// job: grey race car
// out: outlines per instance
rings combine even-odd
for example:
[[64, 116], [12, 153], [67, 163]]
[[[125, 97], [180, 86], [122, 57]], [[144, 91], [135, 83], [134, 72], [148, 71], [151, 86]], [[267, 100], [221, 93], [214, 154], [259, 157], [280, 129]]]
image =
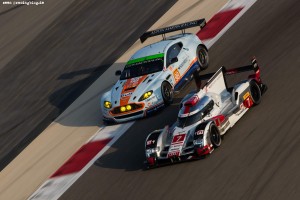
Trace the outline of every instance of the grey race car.
[[[221, 145], [221, 136], [225, 134], [252, 106], [260, 103], [262, 94], [266, 91], [267, 87], [262, 81], [260, 77], [260, 70], [255, 58], [251, 65], [228, 70], [222, 67], [215, 73], [198, 76], [199, 79], [209, 79], [202, 89], [197, 92], [188, 94], [182, 101], [180, 110], [178, 116], [177, 122], [171, 127], [166, 126], [164, 129], [155, 131], [149, 134], [146, 140], [145, 145], [146, 161], [147, 167], [154, 167], [165, 162], [172, 162], [197, 158], [210, 154], [213, 150]], [[228, 89], [225, 76], [254, 69], [254, 73], [248, 76], [248, 78], [236, 84], [232, 87]]]

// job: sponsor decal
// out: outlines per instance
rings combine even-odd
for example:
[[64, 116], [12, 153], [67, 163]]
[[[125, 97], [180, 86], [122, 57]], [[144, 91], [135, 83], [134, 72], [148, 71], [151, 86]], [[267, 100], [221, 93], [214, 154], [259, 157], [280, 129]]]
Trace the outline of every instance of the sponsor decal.
[[177, 135], [173, 137], [173, 139], [172, 143], [182, 142], [184, 139], [185, 135]]
[[181, 24], [168, 27], [155, 30], [154, 29], [151, 33], [151, 35], [154, 34], [161, 34], [165, 32], [171, 32], [178, 29], [181, 29], [187, 26], [193, 26], [195, 25], [196, 27], [197, 23], [198, 22], [191, 21], [193, 22], [189, 22]]
[[203, 135], [204, 134], [204, 130], [197, 130], [199, 131], [195, 132], [195, 135]]
[[175, 135], [172, 140], [172, 142], [168, 153], [168, 157], [179, 156], [180, 156], [180, 153], [182, 149], [182, 146], [184, 142], [186, 135], [187, 134], [178, 134], [180, 135]]
[[179, 82], [180, 78], [181, 78], [180, 73], [178, 70], [179, 69], [175, 69], [173, 73], [174, 78], [176, 83]]
[[243, 95], [243, 99], [245, 100], [251, 95], [249, 94], [251, 93], [247, 92]]
[[132, 95], [132, 92], [127, 93], [121, 94], [121, 98], [127, 97]]
[[243, 102], [244, 106], [247, 108], [248, 108], [252, 107], [253, 103], [253, 102], [250, 96], [248, 96]]
[[155, 140], [148, 140], [147, 142], [147, 146], [151, 145], [155, 143]]
[[187, 63], [188, 59], [187, 56], [179, 66], [178, 68], [179, 70]]
[[140, 83], [147, 78], [147, 75], [144, 76], [140, 77], [138, 77], [125, 80], [127, 81], [123, 84], [123, 88], [121, 94], [120, 105], [122, 106], [127, 105], [130, 98], [130, 97]]
[[171, 157], [176, 157], [180, 155], [180, 152], [178, 151], [176, 152], [169, 152], [168, 155], [169, 159]]

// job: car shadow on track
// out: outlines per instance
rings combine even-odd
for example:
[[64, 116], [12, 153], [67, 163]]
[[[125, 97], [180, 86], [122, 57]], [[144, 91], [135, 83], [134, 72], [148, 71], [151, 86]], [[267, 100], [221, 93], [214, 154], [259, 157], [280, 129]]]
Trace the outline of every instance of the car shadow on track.
[[[93, 67], [62, 74], [56, 79], [62, 82], [63, 87], [60, 88], [51, 94], [50, 94], [48, 99], [50, 103], [56, 107], [60, 116], [54, 121], [65, 126], [72, 126], [76, 127], [87, 126], [100, 126], [102, 123], [102, 118], [100, 108], [100, 100], [102, 93], [108, 90], [112, 86], [105, 86], [108, 88], [103, 88], [107, 83], [98, 79], [110, 65], [102, 65], [104, 66]], [[79, 98], [81, 94], [85, 92], [93, 83], [97, 84], [96, 86], [99, 90], [97, 88], [92, 91], [90, 91], [83, 98]], [[119, 69], [124, 67], [125, 63], [117, 63], [112, 67]], [[112, 78], [117, 79], [114, 74], [111, 74]], [[72, 83], [64, 86], [64, 82]], [[76, 99], [76, 104], [69, 107], [75, 101]]]

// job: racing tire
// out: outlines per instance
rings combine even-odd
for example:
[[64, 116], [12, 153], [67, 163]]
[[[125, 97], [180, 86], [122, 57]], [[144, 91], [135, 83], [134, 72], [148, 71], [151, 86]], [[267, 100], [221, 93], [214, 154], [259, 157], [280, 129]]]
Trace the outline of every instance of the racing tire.
[[218, 148], [221, 144], [222, 138], [221, 140], [221, 136], [218, 129], [216, 125], [212, 123], [209, 128], [209, 131], [211, 143], [212, 144], [214, 148]]
[[204, 70], [208, 68], [209, 62], [209, 57], [207, 49], [202, 45], [199, 45], [197, 48], [196, 54], [197, 56], [198, 62], [200, 66], [200, 70]]
[[166, 105], [168, 105], [172, 103], [173, 102], [173, 98], [174, 94], [172, 86], [167, 82], [166, 81], [162, 83], [161, 87], [162, 97], [165, 104]]
[[250, 84], [249, 89], [250, 87], [250, 92], [252, 100], [254, 104], [254, 105], [258, 105], [261, 101], [261, 91], [259, 86], [255, 80], [251, 80], [249, 84]]

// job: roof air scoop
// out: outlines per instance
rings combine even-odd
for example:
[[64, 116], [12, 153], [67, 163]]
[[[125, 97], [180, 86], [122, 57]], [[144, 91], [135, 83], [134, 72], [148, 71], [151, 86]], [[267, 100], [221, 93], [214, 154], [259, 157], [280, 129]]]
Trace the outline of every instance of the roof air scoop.
[[184, 107], [185, 106], [191, 107], [194, 106], [199, 102], [200, 98], [196, 95], [193, 96], [184, 103]]

